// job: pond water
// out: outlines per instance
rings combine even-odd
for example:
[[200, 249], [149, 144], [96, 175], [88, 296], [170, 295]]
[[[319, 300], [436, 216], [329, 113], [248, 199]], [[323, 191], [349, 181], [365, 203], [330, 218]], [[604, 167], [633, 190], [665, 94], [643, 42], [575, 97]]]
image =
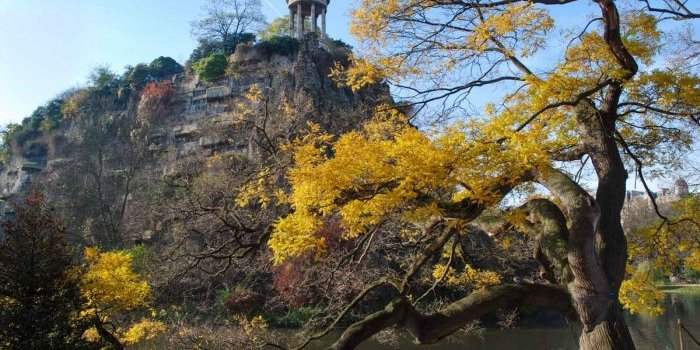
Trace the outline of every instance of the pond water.
[[[521, 350], [533, 349], [554, 350], [577, 350], [577, 337], [573, 330], [568, 328], [514, 328], [516, 329], [486, 330], [473, 335], [455, 336], [438, 345], [426, 346], [415, 346], [410, 339], [397, 339], [392, 346], [379, 343], [374, 340], [360, 346], [358, 350], [382, 350], [395, 349], [410, 350], [414, 349], [429, 350]], [[677, 319], [680, 318], [688, 329], [698, 338], [700, 334], [700, 293], [672, 293], [667, 293], [665, 313], [657, 318], [649, 318], [628, 315], [627, 319], [638, 350], [679, 350]], [[700, 350], [685, 334], [685, 350]]]

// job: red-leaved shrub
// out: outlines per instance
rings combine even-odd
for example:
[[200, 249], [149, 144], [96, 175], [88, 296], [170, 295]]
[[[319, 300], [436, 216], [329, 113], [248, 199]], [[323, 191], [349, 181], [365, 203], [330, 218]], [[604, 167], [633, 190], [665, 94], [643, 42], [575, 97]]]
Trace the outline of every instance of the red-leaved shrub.
[[253, 313], [260, 309], [265, 300], [260, 294], [247, 290], [234, 290], [229, 295], [225, 303], [226, 309], [232, 314], [246, 314]]
[[142, 91], [138, 107], [138, 114], [140, 119], [144, 122], [151, 122], [156, 121], [164, 117], [169, 113], [171, 101], [175, 94], [175, 89], [170, 81], [163, 81], [159, 82], [151, 82], [146, 85]]

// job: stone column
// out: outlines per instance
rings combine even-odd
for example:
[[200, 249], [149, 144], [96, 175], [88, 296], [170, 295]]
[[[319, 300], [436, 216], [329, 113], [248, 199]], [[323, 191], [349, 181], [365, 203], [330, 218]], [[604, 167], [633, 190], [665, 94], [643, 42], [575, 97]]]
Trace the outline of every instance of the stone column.
[[294, 12], [292, 8], [289, 8], [289, 31], [290, 35], [294, 35], [294, 22], [295, 16]]
[[312, 1], [311, 6], [311, 11], [310, 15], [311, 19], [311, 32], [316, 33], [317, 31], [316, 12], [316, 6], [315, 2]]
[[326, 16], [327, 10], [328, 9], [324, 8], [321, 15], [321, 25], [322, 35], [325, 39], [326, 33]]
[[300, 1], [297, 5], [297, 16], [296, 18], [297, 22], [296, 35], [298, 39], [302, 39], [303, 37], [303, 26], [304, 20], [302, 4]]

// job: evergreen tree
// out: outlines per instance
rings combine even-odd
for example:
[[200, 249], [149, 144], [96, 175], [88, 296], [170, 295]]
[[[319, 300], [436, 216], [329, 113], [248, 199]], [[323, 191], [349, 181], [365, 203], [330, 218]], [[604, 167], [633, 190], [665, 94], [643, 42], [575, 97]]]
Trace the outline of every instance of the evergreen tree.
[[78, 273], [73, 268], [72, 256], [65, 242], [65, 230], [60, 221], [54, 217], [46, 205], [41, 195], [33, 194], [28, 197], [24, 204], [16, 206], [16, 218], [3, 224], [4, 236], [0, 246], [0, 349], [16, 350], [37, 349], [79, 349], [88, 347], [81, 338], [86, 326], [77, 321], [81, 298], [78, 282]]

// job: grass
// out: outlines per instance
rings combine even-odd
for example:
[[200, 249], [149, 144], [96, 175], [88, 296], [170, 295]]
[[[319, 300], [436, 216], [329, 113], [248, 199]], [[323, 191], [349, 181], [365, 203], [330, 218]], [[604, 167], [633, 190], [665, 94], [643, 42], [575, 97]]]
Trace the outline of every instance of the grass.
[[314, 308], [310, 307], [300, 307], [302, 308], [294, 309], [289, 311], [285, 314], [278, 314], [266, 315], [265, 319], [266, 318], [270, 325], [275, 328], [283, 328], [288, 329], [301, 328], [318, 310]]

